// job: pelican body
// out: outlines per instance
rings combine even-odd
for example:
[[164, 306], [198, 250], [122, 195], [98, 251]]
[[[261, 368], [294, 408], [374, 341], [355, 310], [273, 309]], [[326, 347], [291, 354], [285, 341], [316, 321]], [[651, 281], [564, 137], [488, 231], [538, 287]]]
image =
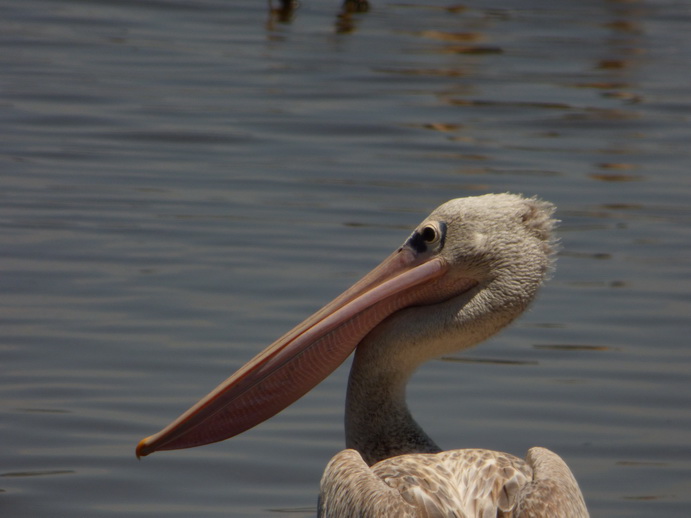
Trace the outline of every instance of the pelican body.
[[585, 518], [589, 516], [580, 490], [569, 468], [559, 456], [544, 448], [530, 448], [524, 460], [505, 453], [476, 449], [442, 451], [412, 417], [404, 399], [407, 381], [419, 365], [433, 358], [470, 348], [496, 333], [520, 315], [533, 300], [553, 261], [553, 206], [547, 202], [511, 194], [494, 194], [450, 200], [433, 211], [392, 255], [336, 299], [277, 340], [163, 430], [142, 440], [137, 447], [138, 457], [157, 451], [186, 448], [223, 440], [243, 432], [281, 411], [321, 382], [355, 350], [347, 391], [345, 422], [347, 447], [329, 462], [322, 477], [318, 508], [321, 517], [480, 517]]

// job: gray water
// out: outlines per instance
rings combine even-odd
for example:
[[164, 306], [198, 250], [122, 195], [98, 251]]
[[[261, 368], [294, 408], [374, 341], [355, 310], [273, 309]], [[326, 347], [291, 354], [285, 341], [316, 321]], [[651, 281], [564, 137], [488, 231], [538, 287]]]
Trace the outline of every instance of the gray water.
[[0, 2], [0, 413], [0, 515], [4, 517], [314, 516], [320, 474], [329, 458], [343, 446], [342, 413], [348, 364], [279, 416], [228, 442], [136, 460], [133, 448], [141, 438], [160, 429], [254, 354], [352, 283], [393, 250], [428, 212], [448, 198], [507, 191], [536, 195], [557, 204], [562, 246], [557, 269], [529, 313], [502, 334], [478, 348], [422, 367], [408, 387], [414, 416], [444, 448], [484, 447], [520, 454], [537, 444], [562, 454], [578, 478], [593, 517], [687, 517], [691, 506], [691, 353], [687, 350], [691, 315], [691, 175], [691, 5], [686, 0], [480, 1], [374, 1], [368, 13], [344, 14], [335, 0], [306, 0], [285, 18], [260, 0], [7, 0]]

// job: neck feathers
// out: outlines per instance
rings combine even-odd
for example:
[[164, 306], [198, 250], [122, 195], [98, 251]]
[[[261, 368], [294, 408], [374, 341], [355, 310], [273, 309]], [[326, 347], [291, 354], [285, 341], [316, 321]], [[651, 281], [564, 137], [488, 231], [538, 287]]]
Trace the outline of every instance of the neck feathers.
[[399, 369], [391, 370], [376, 368], [376, 360], [367, 356], [366, 347], [357, 349], [350, 375], [347, 394], [345, 423], [346, 435], [346, 446], [358, 451], [370, 466], [381, 460], [399, 455], [413, 453], [435, 453], [441, 450], [413, 418], [405, 401], [405, 386], [409, 375]]

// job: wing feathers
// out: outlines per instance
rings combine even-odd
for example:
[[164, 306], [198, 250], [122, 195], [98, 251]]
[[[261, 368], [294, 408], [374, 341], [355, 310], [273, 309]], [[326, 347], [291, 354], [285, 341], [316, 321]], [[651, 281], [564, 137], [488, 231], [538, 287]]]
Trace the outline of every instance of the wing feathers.
[[415, 509], [403, 500], [398, 492], [384, 483], [370, 468], [364, 461], [357, 451], [349, 449], [340, 452], [329, 462], [322, 477], [319, 497], [318, 512], [318, 517], [351, 517], [370, 518], [388, 516], [406, 518], [413, 518], [417, 516]]
[[520, 489], [514, 516], [518, 518], [537, 518], [544, 517], [567, 518], [587, 518], [589, 515], [581, 492], [577, 482], [567, 465], [559, 456], [547, 449], [538, 447], [529, 449], [525, 459], [533, 466], [534, 476], [532, 481]]
[[543, 448], [534, 448], [528, 451], [526, 461], [504, 453], [475, 449], [454, 450], [432, 454], [408, 454], [390, 458], [376, 464], [370, 468], [355, 450], [345, 450], [336, 455], [328, 465], [322, 478], [319, 511], [319, 517], [348, 517], [377, 518], [381, 517], [422, 518], [576, 518], [587, 518], [588, 514], [578, 485], [566, 464], [555, 454]]

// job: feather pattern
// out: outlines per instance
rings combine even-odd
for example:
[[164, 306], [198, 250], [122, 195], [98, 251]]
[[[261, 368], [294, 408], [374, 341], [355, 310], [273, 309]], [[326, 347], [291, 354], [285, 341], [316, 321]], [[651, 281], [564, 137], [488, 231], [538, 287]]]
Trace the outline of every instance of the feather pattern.
[[505, 453], [476, 449], [442, 451], [411, 416], [405, 400], [405, 387], [408, 379], [418, 365], [433, 357], [473, 346], [501, 329], [524, 311], [551, 268], [554, 247], [552, 206], [539, 200], [504, 194], [454, 200], [438, 208], [417, 228], [422, 229], [432, 225], [446, 230], [446, 243], [441, 253], [465, 275], [478, 280], [477, 288], [448, 301], [429, 306], [408, 308], [394, 314], [383, 322], [358, 344], [350, 375], [346, 408], [346, 443], [349, 449], [338, 453], [327, 467], [322, 479], [319, 512], [320, 517], [351, 517], [374, 518], [389, 516], [438, 518], [588, 518], [588, 512], [578, 485], [566, 464], [558, 455], [544, 448], [531, 448], [524, 460]]
[[567, 466], [559, 456], [544, 448], [531, 448], [524, 460], [509, 454], [481, 449], [453, 450], [430, 454], [420, 453], [397, 456], [382, 460], [370, 468], [356, 450], [344, 450], [335, 456], [328, 465], [322, 477], [319, 506], [319, 517], [350, 517], [373, 518], [393, 517], [440, 518], [586, 518], [588, 513], [577, 483]]
[[588, 513], [576, 481], [565, 463], [555, 454], [543, 448], [532, 448], [524, 461], [509, 454], [476, 449], [442, 451], [413, 418], [405, 401], [407, 379], [427, 360], [472, 347], [498, 332], [525, 311], [552, 267], [555, 244], [551, 203], [507, 193], [451, 200], [434, 210], [396, 251], [344, 293], [265, 349], [162, 431], [140, 441], [136, 455], [143, 456], [158, 450], [190, 447], [226, 439], [251, 428], [285, 408], [321, 381], [356, 348], [348, 384], [345, 420], [347, 450], [336, 455], [326, 468], [321, 485], [319, 515], [325, 518], [419, 517], [424, 518], [587, 518]]

